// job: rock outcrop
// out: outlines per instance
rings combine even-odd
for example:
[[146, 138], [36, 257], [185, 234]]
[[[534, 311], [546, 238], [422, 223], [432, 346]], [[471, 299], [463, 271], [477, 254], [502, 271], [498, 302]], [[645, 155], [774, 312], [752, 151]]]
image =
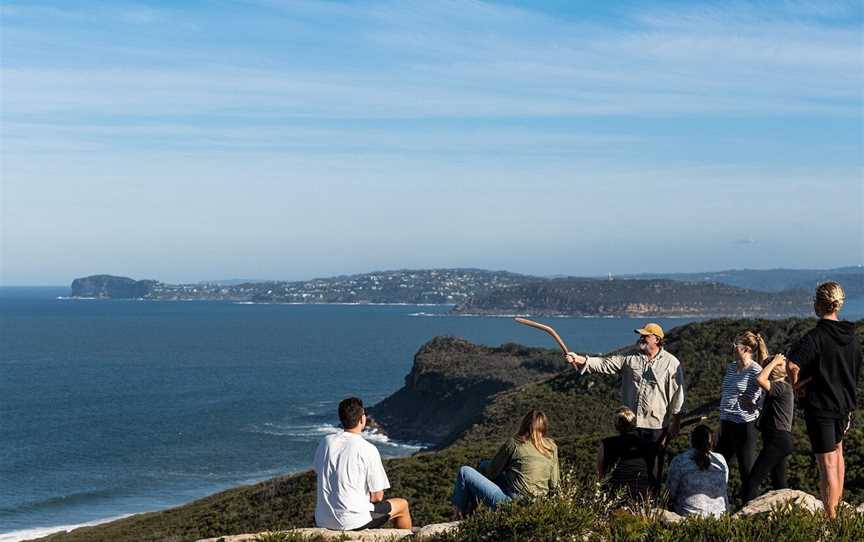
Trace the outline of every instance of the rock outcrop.
[[565, 369], [567, 365], [558, 351], [507, 344], [494, 348], [474, 344], [462, 339], [447, 337], [436, 337], [422, 346], [415, 356], [412, 371], [406, 376], [403, 388], [368, 410], [376, 426], [392, 437], [404, 441], [424, 442], [435, 447], [445, 446], [465, 430], [480, 420], [484, 407], [493, 394], [530, 382], [545, 379]]
[[734, 515], [737, 516], [750, 516], [769, 512], [778, 507], [790, 503], [806, 509], [811, 512], [822, 511], [823, 506], [820, 500], [816, 497], [808, 493], [802, 491], [790, 489], [782, 489], [768, 492], [754, 499]]
[[71, 296], [83, 298], [116, 299], [135, 299], [147, 296], [158, 281], [144, 280], [137, 281], [131, 278], [108, 275], [95, 275], [76, 279], [71, 283]]

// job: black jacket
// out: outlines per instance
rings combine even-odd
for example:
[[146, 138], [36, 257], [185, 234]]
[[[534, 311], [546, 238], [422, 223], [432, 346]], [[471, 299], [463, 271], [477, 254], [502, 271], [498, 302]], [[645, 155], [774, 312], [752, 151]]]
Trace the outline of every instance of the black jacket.
[[806, 387], [806, 394], [802, 401], [806, 413], [811, 415], [838, 418], [844, 417], [857, 407], [856, 387], [862, 364], [862, 350], [852, 322], [820, 319], [815, 328], [802, 337], [789, 353], [787, 357], [801, 368], [799, 380], [813, 378]]

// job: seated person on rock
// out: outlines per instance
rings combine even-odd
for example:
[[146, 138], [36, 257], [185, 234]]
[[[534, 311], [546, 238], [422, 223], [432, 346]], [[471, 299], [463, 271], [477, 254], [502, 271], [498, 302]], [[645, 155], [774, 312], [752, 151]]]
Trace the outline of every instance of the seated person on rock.
[[719, 516], [728, 511], [728, 483], [729, 469], [722, 455], [712, 451], [714, 439], [711, 429], [704, 425], [699, 425], [690, 434], [691, 448], [675, 457], [671, 463], [668, 474], [667, 483], [670, 509], [680, 515]]
[[549, 423], [545, 414], [538, 410], [532, 410], [524, 416], [517, 434], [502, 445], [492, 460], [481, 462], [480, 471], [468, 466], [462, 466], [457, 475], [452, 501], [455, 517], [460, 518], [472, 512], [479, 501], [493, 509], [500, 503], [526, 496], [541, 496], [558, 487], [560, 478], [557, 445], [547, 436]]
[[629, 408], [623, 405], [615, 412], [615, 425], [619, 435], [603, 439], [598, 450], [597, 469], [599, 478], [609, 477], [605, 480], [605, 486], [612, 491], [624, 490], [626, 496], [632, 499], [648, 497], [656, 488], [657, 484], [652, 472], [655, 458], [657, 454], [657, 444], [642, 438], [636, 433], [636, 414]]
[[378, 450], [360, 435], [367, 424], [367, 416], [361, 400], [352, 396], [339, 403], [338, 412], [344, 431], [325, 437], [316, 450], [313, 467], [317, 476], [317, 496], [315, 512], [315, 523], [320, 527], [336, 530], [355, 530], [379, 528], [392, 519], [396, 528], [411, 529], [412, 523], [408, 503], [405, 499], [397, 498], [384, 500], [384, 490], [390, 487]]

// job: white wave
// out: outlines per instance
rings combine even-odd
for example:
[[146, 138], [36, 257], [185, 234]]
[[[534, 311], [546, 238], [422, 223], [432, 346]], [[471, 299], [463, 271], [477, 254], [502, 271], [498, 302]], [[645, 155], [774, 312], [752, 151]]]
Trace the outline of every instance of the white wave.
[[260, 425], [253, 425], [245, 429], [246, 432], [276, 436], [280, 436], [306, 439], [315, 438], [323, 434], [332, 434], [340, 431], [341, 429], [331, 424], [290, 425], [280, 424], [268, 422]]
[[[316, 439], [323, 435], [334, 434], [342, 431], [341, 427], [331, 424], [297, 425], [285, 425], [268, 422], [260, 425], [253, 425], [246, 429], [247, 432], [275, 436], [308, 439]], [[363, 437], [369, 441], [384, 446], [409, 450], [418, 450], [428, 445], [420, 443], [394, 441], [385, 434], [375, 429], [368, 429], [363, 432]]]
[[373, 429], [368, 429], [363, 432], [363, 437], [367, 440], [376, 443], [392, 447], [418, 450], [424, 447], [424, 445], [416, 443], [408, 443], [398, 442], [391, 439], [385, 434]]
[[48, 536], [48, 535], [61, 532], [68, 532], [81, 527], [88, 527], [110, 522], [131, 516], [133, 514], [127, 514], [119, 516], [112, 517], [79, 524], [61, 525], [49, 527], [44, 527], [25, 529], [4, 533], [0, 533], [0, 542], [15, 542]]

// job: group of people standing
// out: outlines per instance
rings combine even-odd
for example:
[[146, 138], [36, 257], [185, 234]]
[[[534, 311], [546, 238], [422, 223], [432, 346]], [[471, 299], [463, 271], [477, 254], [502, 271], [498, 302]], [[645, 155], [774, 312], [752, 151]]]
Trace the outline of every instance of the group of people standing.
[[[720, 401], [720, 426], [718, 436], [705, 424], [696, 426], [690, 433], [691, 448], [672, 459], [665, 482], [670, 509], [681, 514], [718, 515], [729, 511], [728, 464], [736, 460], [742, 481], [741, 498], [745, 503], [755, 497], [769, 476], [775, 489], [786, 488], [786, 458], [793, 450], [792, 426], [796, 393], [802, 403], [807, 432], [820, 474], [820, 496], [829, 517], [834, 517], [843, 493], [844, 476], [843, 439], [857, 404], [856, 387], [863, 360], [854, 324], [838, 319], [845, 297], [840, 284], [828, 281], [817, 288], [813, 307], [820, 321], [786, 353], [770, 356], [763, 336], [746, 329], [732, 343], [733, 359], [725, 369]], [[681, 362], [664, 348], [665, 335], [660, 325], [651, 323], [638, 330], [637, 352], [596, 357], [567, 352], [566, 361], [582, 373], [620, 374], [623, 406], [615, 413], [616, 436], [603, 439], [598, 450], [597, 471], [607, 484], [636, 498], [660, 492], [667, 443], [691, 420], [682, 420], [686, 379]], [[392, 520], [398, 528], [411, 528], [411, 517], [406, 499], [382, 499], [389, 484], [378, 451], [361, 437], [367, 418], [360, 399], [350, 398], [340, 403], [339, 412], [344, 432], [326, 437], [316, 451], [314, 465], [317, 476], [316, 524], [323, 527], [345, 530], [379, 527]], [[549, 434], [549, 420], [543, 412], [533, 409], [523, 417], [516, 435], [506, 440], [491, 460], [481, 462], [477, 467], [463, 466], [457, 471], [452, 498], [454, 517], [470, 514], [479, 502], [493, 508], [507, 501], [528, 496], [543, 496], [560, 484], [558, 449]], [[763, 446], [757, 455], [758, 434]]]
[[[757, 496], [764, 481], [770, 477], [774, 489], [786, 488], [786, 458], [794, 449], [792, 429], [796, 394], [801, 400], [807, 432], [820, 476], [820, 494], [827, 516], [834, 517], [843, 493], [845, 470], [843, 439], [851, 424], [851, 416], [857, 405], [856, 386], [864, 361], [854, 324], [838, 318], [846, 298], [843, 289], [836, 281], [818, 285], [813, 301], [818, 324], [794, 344], [787, 354], [770, 355], [763, 337], [752, 329], [741, 332], [732, 343], [733, 360], [725, 368], [719, 405], [720, 427], [716, 436], [706, 424], [697, 427], [690, 433], [691, 449], [672, 459], [666, 483], [671, 509], [682, 514], [716, 515], [728, 511], [728, 464], [737, 462], [742, 485], [740, 497], [745, 504]], [[664, 333], [659, 325], [651, 324], [635, 331], [640, 335], [637, 354], [608, 356], [600, 358], [567, 353], [567, 361], [581, 371], [621, 375], [623, 407], [616, 414], [616, 426], [620, 435], [604, 440], [598, 452], [598, 473], [609, 476], [609, 484], [643, 495], [660, 485], [665, 444], [680, 431], [684, 395], [683, 372], [680, 362], [663, 348]], [[756, 453], [760, 432], [763, 449]]]

